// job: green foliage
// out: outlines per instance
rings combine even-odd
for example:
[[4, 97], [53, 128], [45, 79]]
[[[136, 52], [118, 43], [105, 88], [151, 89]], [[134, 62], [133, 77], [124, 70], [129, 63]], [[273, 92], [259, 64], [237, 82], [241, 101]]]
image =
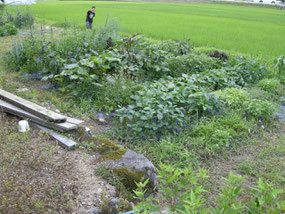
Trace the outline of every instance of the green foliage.
[[280, 90], [281, 85], [280, 81], [276, 79], [263, 79], [256, 85], [266, 91], [277, 93], [278, 91], [279, 88]]
[[130, 128], [137, 133], [142, 131], [159, 133], [166, 131], [170, 131], [178, 127], [183, 125], [187, 106], [188, 104], [188, 98], [190, 94], [196, 91], [198, 87], [190, 84], [193, 80], [186, 75], [180, 78], [173, 78], [169, 77], [165, 79], [160, 79], [159, 81], [155, 81], [148, 86], [145, 86], [134, 95], [131, 96], [134, 104], [122, 108], [117, 111], [120, 118], [120, 122]]
[[252, 188], [252, 194], [253, 196], [250, 203], [249, 208], [248, 206], [249, 213], [280, 213], [284, 212], [285, 208], [285, 202], [283, 201], [279, 201], [278, 199], [279, 195], [284, 194], [284, 189], [275, 189], [273, 184], [271, 183], [264, 183], [260, 177], [258, 181], [258, 186], [254, 188]]
[[220, 90], [216, 92], [219, 96], [219, 100], [220, 98], [227, 106], [232, 108], [239, 109], [243, 107], [245, 102], [247, 102], [250, 100], [250, 96], [248, 92], [247, 91], [243, 89], [231, 88], [225, 88], [224, 90]]
[[275, 112], [277, 108], [275, 104], [269, 101], [256, 98], [252, 99], [247, 91], [240, 89], [230, 88], [232, 89], [224, 89], [226, 90], [215, 92], [220, 95], [220, 99], [224, 101], [228, 107], [235, 109], [238, 109], [245, 113], [246, 117], [250, 116], [258, 120], [258, 119], [262, 119], [266, 121], [267, 121], [273, 117]]
[[[144, 88], [131, 97], [134, 101], [134, 104], [125, 107], [118, 110], [121, 123], [138, 133], [143, 130], [149, 132], [162, 133], [166, 131], [173, 131], [177, 127], [185, 125], [189, 119], [185, 118], [186, 113], [197, 115], [197, 119], [202, 115], [213, 115], [223, 111], [223, 103], [220, 101], [227, 99], [225, 104], [233, 106], [240, 105], [240, 109], [247, 109], [250, 115], [258, 118], [264, 118], [268, 121], [275, 109], [271, 109], [269, 103], [261, 102], [251, 104], [251, 102], [244, 103], [247, 99], [240, 100], [241, 97], [246, 95], [241, 93], [235, 96], [237, 89], [233, 89], [225, 91], [226, 95], [220, 99], [216, 93], [210, 92], [213, 90], [223, 89], [227, 87], [243, 87], [249, 84], [255, 83], [266, 74], [264, 67], [254, 60], [246, 60], [242, 57], [229, 62], [226, 68], [216, 69], [196, 74], [189, 75], [183, 74], [182, 77], [176, 78], [169, 77], [155, 81], [148, 86], [144, 86]], [[260, 106], [266, 107], [262, 112]], [[206, 90], [202, 88], [209, 88], [210, 90]]]
[[116, 76], [108, 78], [105, 82], [103, 82], [101, 87], [99, 87], [98, 91], [95, 93], [97, 94], [96, 101], [96, 108], [99, 110], [103, 110], [107, 112], [111, 112], [119, 108], [117, 107], [120, 106], [126, 106], [132, 103], [131, 97], [135, 92], [138, 88], [133, 80], [130, 79], [126, 77], [119, 75], [121, 76]]
[[50, 79], [55, 81], [60, 84], [62, 92], [68, 92], [74, 96], [78, 96], [82, 97], [83, 96], [92, 97], [94, 92], [94, 88], [102, 86], [97, 82], [101, 82], [105, 78], [108, 73], [110, 66], [107, 64], [118, 60], [116, 58], [112, 58], [108, 57], [108, 53], [103, 55], [95, 56], [91, 56], [89, 60], [83, 59], [76, 63], [70, 64], [65, 64], [63, 69], [60, 73], [55, 75], [51, 74], [45, 77], [44, 79]]
[[253, 59], [248, 60], [243, 57], [239, 57], [228, 61], [229, 65], [226, 70], [233, 77], [237, 86], [243, 87], [247, 85], [248, 84], [254, 84], [256, 83], [263, 78], [267, 73], [267, 72], [264, 66], [257, 61]]
[[248, 134], [248, 130], [252, 129], [253, 125], [252, 121], [248, 121], [240, 114], [236, 112], [229, 112], [224, 115], [218, 118], [216, 117], [211, 120], [207, 120], [202, 122], [194, 127], [188, 135], [190, 137], [186, 142], [187, 145], [200, 156], [214, 156], [218, 154], [225, 148], [233, 148], [238, 144], [242, 143], [242, 140], [246, 138]]
[[18, 33], [18, 29], [13, 25], [9, 23], [6, 24], [2, 26], [0, 26], [0, 38], [1, 36], [5, 36], [16, 35]]
[[170, 76], [177, 77], [183, 76], [181, 75], [183, 74], [191, 74], [200, 73], [209, 70], [214, 69], [218, 67], [219, 61], [215, 59], [211, 58], [204, 54], [190, 53], [187, 54], [179, 56], [172, 56], [167, 58], [166, 61], [169, 71], [165, 73]]
[[[97, 68], [99, 65], [100, 70], [99, 73], [103, 72], [108, 68], [104, 64], [110, 54], [104, 53], [102, 56], [98, 54], [108, 47], [105, 39], [107, 39], [111, 36], [116, 36], [117, 25], [115, 21], [109, 20], [104, 26], [92, 31], [79, 31], [75, 29], [72, 31], [65, 31], [59, 40], [52, 40], [50, 41], [44, 38], [38, 38], [32, 34], [27, 38], [14, 44], [12, 50], [5, 55], [5, 60], [10, 69], [19, 70], [29, 72], [46, 71], [47, 75], [53, 75], [48, 77], [50, 78], [54, 75], [58, 75], [65, 67], [70, 70], [81, 67], [85, 69]], [[87, 78], [90, 78], [91, 73]]]
[[[2, 27], [8, 24], [15, 26], [17, 28], [30, 27], [32, 26], [34, 22], [34, 18], [29, 8], [24, 6], [19, 8], [18, 8], [14, 11], [6, 9], [3, 9], [3, 11], [0, 11], [1, 12], [0, 17], [0, 27]], [[13, 34], [6, 34], [9, 35], [15, 35]]]
[[257, 119], [262, 119], [266, 121], [269, 121], [274, 115], [277, 109], [277, 106], [271, 102], [264, 100], [253, 99], [246, 103], [245, 104], [246, 110], [249, 116], [251, 116]]
[[285, 81], [285, 58], [282, 54], [276, 61], [275, 59], [276, 66], [275, 64], [276, 75], [281, 81], [283, 84]]
[[222, 189], [220, 194], [217, 199], [218, 204], [218, 208], [213, 208], [213, 213], [217, 214], [222, 213], [242, 213], [245, 209], [244, 203], [241, 202], [243, 201], [239, 201], [238, 198], [240, 195], [244, 190], [241, 185], [241, 181], [245, 181], [244, 180], [241, 176], [235, 175], [231, 172], [230, 171], [228, 178], [229, 179], [225, 179], [228, 184], [228, 186], [227, 186]]
[[138, 184], [138, 188], [135, 192], [137, 198], [141, 200], [139, 204], [134, 208], [135, 213], [147, 213], [158, 210], [159, 205], [155, 205], [154, 201], [160, 204], [165, 204], [169, 208], [171, 212], [178, 211], [181, 213], [187, 213], [190, 209], [192, 213], [205, 213], [209, 210], [204, 208], [204, 204], [205, 200], [201, 195], [206, 191], [204, 186], [205, 184], [206, 178], [208, 178], [206, 170], [199, 170], [199, 172], [194, 172], [194, 170], [190, 167], [183, 169], [175, 169], [169, 165], [160, 165], [160, 169], [158, 171], [160, 182], [159, 190], [155, 199], [149, 198], [144, 199], [145, 195], [145, 191], [143, 189], [144, 185], [145, 187], [147, 182]]
[[180, 70], [178, 74], [174, 73], [177, 71], [171, 71], [167, 62], [168, 57], [173, 57], [180, 56], [186, 54], [190, 51], [190, 46], [188, 42], [176, 41], [171, 40], [163, 41], [154, 41], [141, 37], [140, 35], [134, 34], [135, 35], [127, 36], [118, 41], [119, 47], [118, 45], [119, 50], [115, 49], [113, 51], [114, 55], [121, 58], [121, 62], [123, 71], [134, 77], [141, 79], [150, 80], [157, 80], [162, 77], [168, 75], [173, 76], [182, 75]]
[[135, 195], [134, 198], [140, 202], [134, 207], [136, 208], [132, 211], [136, 214], [147, 214], [152, 211], [157, 211], [159, 206], [152, 203], [154, 199], [153, 199], [151, 195], [148, 197], [146, 197], [147, 187], [149, 180], [150, 179], [147, 179], [143, 182], [136, 183], [137, 187], [137, 189], [133, 191]]
[[158, 171], [158, 176], [160, 179], [159, 190], [155, 198], [150, 197], [146, 198], [144, 187], [146, 186], [147, 182], [137, 184], [139, 188], [135, 191], [136, 197], [140, 201], [134, 209], [134, 213], [147, 213], [159, 210], [161, 209], [160, 205], [168, 207], [171, 212], [178, 212], [183, 214], [187, 214], [191, 213], [196, 214], [204, 213], [202, 214], [211, 213], [216, 214], [229, 213], [282, 213], [284, 210], [284, 203], [280, 197], [285, 191], [281, 189], [274, 189], [273, 184], [267, 183], [263, 183], [261, 179], [259, 179], [257, 187], [252, 188], [252, 192], [248, 196], [249, 200], [244, 200], [240, 199], [241, 194], [247, 189], [240, 183], [246, 180], [240, 176], [230, 172], [228, 178], [225, 178], [227, 185], [221, 189], [219, 195], [216, 200], [217, 206], [215, 207], [211, 206], [204, 194], [208, 191], [206, 185], [209, 177], [206, 170], [200, 169], [197, 173], [190, 168], [182, 169], [176, 169], [170, 165], [161, 165]]
[[219, 112], [223, 109], [223, 103], [218, 99], [219, 97], [218, 95], [212, 92], [210, 92], [204, 89], [203, 89], [199, 91], [201, 92], [192, 93], [194, 94], [189, 95], [188, 100], [189, 108], [188, 113], [192, 113], [193, 112], [195, 114], [209, 113], [211, 115], [217, 114]]
[[34, 22], [34, 18], [29, 8], [27, 7], [21, 7], [20, 9], [16, 9], [16, 11], [9, 12], [7, 11], [6, 13], [7, 21], [14, 24], [17, 28], [30, 27], [32, 26]]
[[[284, 53], [283, 35], [285, 34], [285, 30], [283, 27], [285, 18], [281, 15], [285, 11], [274, 9], [225, 5], [209, 4], [208, 0], [206, 4], [174, 4], [164, 2], [164, 4], [149, 2], [138, 2], [134, 4], [130, 2], [121, 3], [117, 2], [102, 1], [95, 4], [100, 8], [100, 15], [96, 16], [96, 24], [104, 24], [106, 17], [120, 17], [120, 22], [123, 29], [127, 32], [139, 32], [148, 37], [159, 39], [178, 39], [182, 40], [190, 38], [195, 46], [219, 47], [223, 47], [226, 52], [233, 51], [254, 56], [258, 55], [265, 58], [277, 57]], [[46, 21], [50, 23], [59, 22], [63, 22], [67, 19], [82, 27], [82, 14], [85, 14], [86, 8], [90, 7], [87, 2], [81, 1], [72, 1], [67, 5], [65, 1], [40, 2], [32, 6], [34, 15], [39, 19], [43, 19], [43, 13]], [[67, 8], [63, 12], [62, 8]], [[258, 38], [254, 35], [259, 35]], [[182, 0], [177, 1], [182, 2]]]

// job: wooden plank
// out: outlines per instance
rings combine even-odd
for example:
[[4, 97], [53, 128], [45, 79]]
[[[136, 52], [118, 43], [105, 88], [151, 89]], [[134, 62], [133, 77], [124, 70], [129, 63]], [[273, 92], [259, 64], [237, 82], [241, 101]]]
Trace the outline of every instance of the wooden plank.
[[46, 127], [51, 128], [58, 131], [67, 131], [76, 129], [78, 126], [78, 125], [71, 123], [67, 122], [61, 123], [56, 123], [48, 122], [34, 115], [15, 106], [2, 100], [0, 100], [0, 110], [16, 115], [22, 118], [26, 119], [26, 118], [38, 124], [42, 125]]
[[75, 118], [67, 117], [66, 116], [67, 120], [66, 121], [73, 124], [78, 125], [80, 125], [85, 122], [83, 121]]
[[55, 112], [49, 110], [45, 108], [26, 100], [8, 92], [1, 89], [0, 90], [0, 99], [1, 99], [11, 104], [37, 116], [50, 122], [54, 122], [58, 123], [67, 121], [66, 120], [66, 117]]
[[70, 151], [75, 149], [76, 143], [70, 139], [60, 134], [53, 131], [52, 130], [37, 124], [32, 124], [32, 125], [37, 127], [42, 130], [48, 133], [53, 139], [57, 140], [59, 145], [64, 148]]

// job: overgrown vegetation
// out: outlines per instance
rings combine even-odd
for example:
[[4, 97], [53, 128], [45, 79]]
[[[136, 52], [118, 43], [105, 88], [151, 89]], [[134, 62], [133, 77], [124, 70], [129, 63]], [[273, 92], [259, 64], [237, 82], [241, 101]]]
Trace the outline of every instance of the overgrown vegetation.
[[0, 11], [0, 37], [6, 36], [15, 35], [18, 33], [18, 29], [20, 29], [24, 27], [30, 27], [32, 26], [34, 22], [34, 18], [31, 13], [30, 9], [27, 7], [20, 7], [13, 11], [7, 9], [6, 10], [4, 6], [3, 7]]
[[249, 195], [247, 199], [241, 200], [239, 198], [246, 189], [242, 185], [243, 177], [230, 172], [228, 178], [225, 178], [226, 186], [222, 188], [216, 200], [217, 206], [215, 207], [208, 207], [204, 196], [207, 191], [206, 181], [209, 177], [204, 169], [196, 172], [191, 168], [179, 169], [175, 169], [170, 166], [161, 165], [159, 171], [160, 183], [160, 187], [157, 197], [152, 199], [144, 197], [145, 193], [144, 189], [147, 183], [147, 182], [141, 183], [143, 182], [138, 183], [138, 190], [134, 191], [137, 198], [141, 201], [134, 209], [134, 213], [148, 213], [159, 210], [161, 209], [160, 204], [166, 203], [171, 212], [177, 212], [182, 214], [197, 213], [211, 213], [215, 214], [222, 213], [282, 213], [285, 209], [285, 205], [284, 201], [281, 201], [281, 195], [284, 195], [284, 189], [275, 189], [272, 183], [263, 182], [263, 180], [259, 178], [257, 186], [249, 188]]
[[[159, 208], [153, 200], [166, 205], [173, 211], [184, 213], [255, 213], [270, 212], [281, 213], [284, 209], [284, 191], [270, 183], [270, 179], [260, 180], [256, 186], [246, 190], [241, 184], [243, 177], [230, 173], [227, 181], [229, 185], [218, 192], [215, 206], [209, 206], [206, 197], [208, 189], [205, 183], [209, 178], [204, 170], [198, 170], [202, 162], [210, 162], [229, 152], [235, 151], [268, 127], [273, 122], [277, 106], [282, 104], [284, 89], [284, 56], [279, 57], [275, 63], [275, 71], [273, 65], [265, 67], [259, 60], [217, 51], [208, 53], [197, 50], [190, 42], [172, 40], [158, 41], [144, 37], [138, 34], [126, 35], [119, 33], [116, 21], [108, 19], [104, 26], [88, 31], [81, 31], [75, 28], [67, 30], [57, 37], [45, 37], [39, 38], [33, 34], [15, 44], [5, 57], [5, 64], [11, 69], [24, 73], [28, 72], [40, 74], [43, 80], [50, 81], [58, 91], [71, 97], [70, 105], [87, 102], [86, 112], [103, 111], [116, 113], [116, 122], [112, 137], [122, 140], [126, 145], [143, 153], [157, 165], [162, 164], [159, 168], [159, 175], [161, 179], [160, 188], [156, 199], [144, 198], [146, 182], [138, 184], [140, 189], [135, 192], [137, 199], [143, 201], [138, 206], [139, 212], [147, 213]], [[110, 154], [96, 144], [87, 144], [90, 148], [103, 154], [103, 159], [120, 158], [125, 151], [116, 145], [110, 149]], [[114, 186], [124, 183], [114, 173], [100, 167], [97, 171], [107, 178], [115, 179]], [[243, 191], [248, 192], [250, 196], [241, 199]], [[241, 171], [249, 170], [245, 164], [240, 166]], [[199, 166], [195, 170], [188, 165]]]

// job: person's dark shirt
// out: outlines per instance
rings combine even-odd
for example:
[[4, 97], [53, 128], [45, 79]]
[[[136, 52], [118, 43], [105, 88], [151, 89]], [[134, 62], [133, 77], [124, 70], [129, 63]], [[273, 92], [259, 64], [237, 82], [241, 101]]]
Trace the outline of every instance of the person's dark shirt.
[[90, 10], [87, 12], [86, 22], [92, 23], [93, 21], [94, 16], [95, 18], [95, 13]]

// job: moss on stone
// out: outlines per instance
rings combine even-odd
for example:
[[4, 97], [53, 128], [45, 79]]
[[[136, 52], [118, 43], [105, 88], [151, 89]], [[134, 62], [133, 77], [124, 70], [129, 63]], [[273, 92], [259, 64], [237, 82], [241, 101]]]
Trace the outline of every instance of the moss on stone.
[[120, 149], [120, 146], [112, 142], [111, 140], [107, 139], [95, 138], [96, 141], [99, 145], [99, 149], [100, 153], [105, 153], [115, 151]]
[[127, 150], [123, 148], [120, 148], [120, 149], [113, 151], [101, 156], [101, 157], [104, 161], [111, 160], [117, 160], [121, 158], [126, 152]]
[[137, 187], [136, 183], [141, 182], [139, 181], [144, 181], [146, 180], [145, 176], [145, 172], [143, 171], [132, 171], [129, 169], [125, 167], [120, 167], [122, 168], [114, 168], [113, 171], [116, 175], [120, 177], [121, 181], [127, 189], [131, 191], [136, 189]]

